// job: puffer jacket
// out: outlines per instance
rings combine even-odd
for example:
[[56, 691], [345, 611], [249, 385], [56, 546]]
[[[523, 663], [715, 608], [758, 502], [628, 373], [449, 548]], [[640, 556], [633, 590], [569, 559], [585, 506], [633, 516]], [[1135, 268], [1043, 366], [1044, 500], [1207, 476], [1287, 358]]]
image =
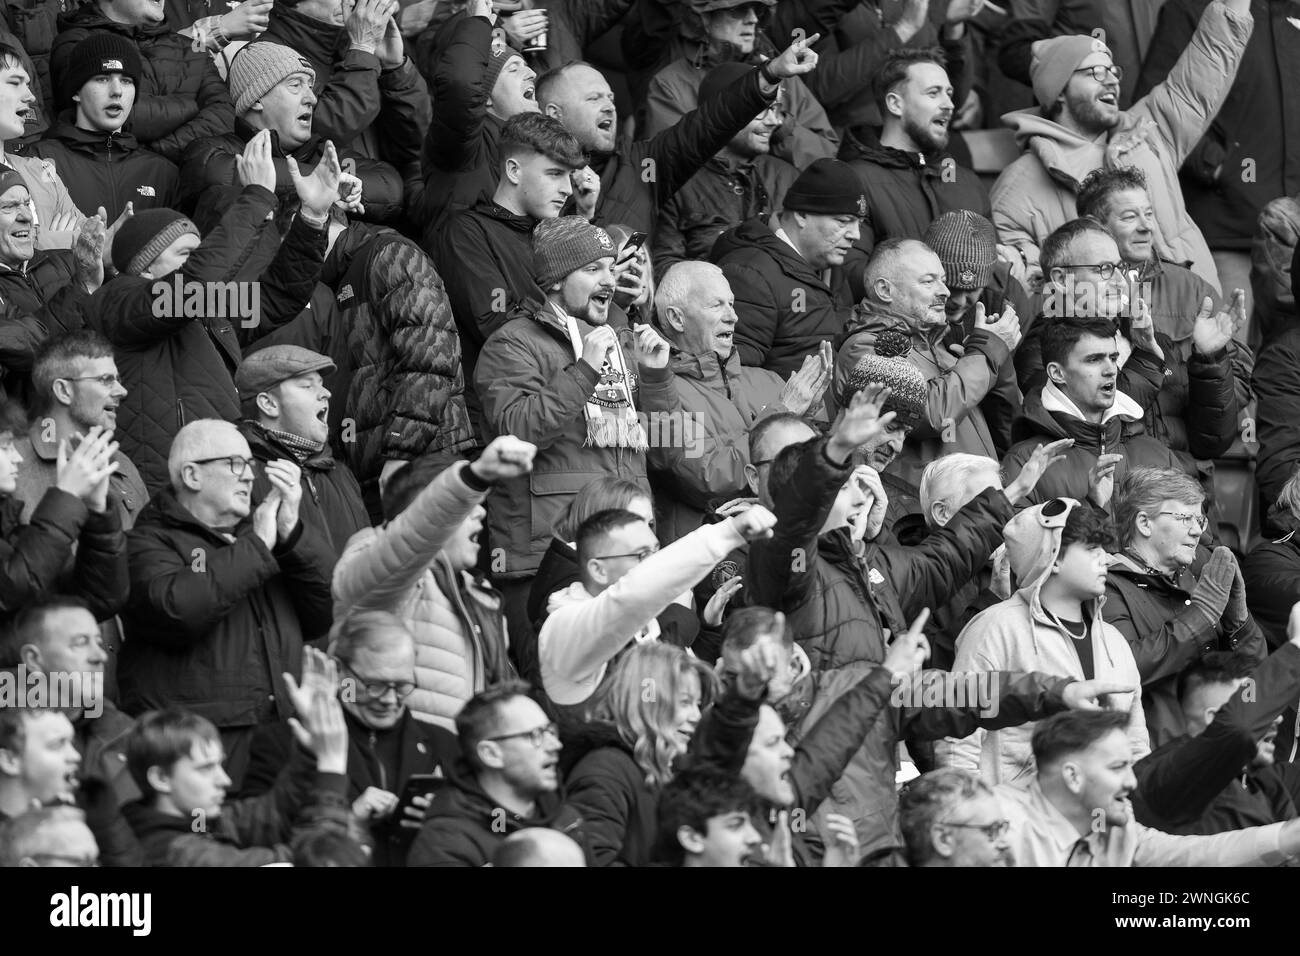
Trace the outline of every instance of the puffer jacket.
[[[118, 409], [118, 435], [123, 450], [137, 466], [151, 494], [168, 484], [167, 457], [173, 436], [189, 421], [200, 418], [239, 419], [239, 403], [232, 376], [242, 357], [231, 317], [155, 316], [154, 280], [122, 274], [101, 286], [91, 301], [89, 324], [105, 335], [115, 348], [119, 373], [128, 392]], [[242, 258], [249, 256], [263, 228], [275, 229], [265, 218], [276, 208], [275, 195], [260, 186], [249, 186], [194, 252], [182, 269], [167, 278], [166, 282], [225, 282], [237, 276]], [[261, 319], [277, 325], [279, 313], [294, 315], [307, 303], [324, 248], [324, 234], [297, 221], [261, 279]]]
[[[240, 183], [236, 161], [257, 131], [240, 118], [218, 133], [194, 141], [185, 151], [181, 162], [183, 194], [188, 202], [197, 197], [200, 226], [205, 209], [223, 210], [237, 191]], [[398, 171], [388, 163], [362, 156], [349, 149], [338, 149], [341, 166], [362, 180], [365, 212], [356, 217], [366, 222], [385, 223], [394, 221], [402, 214], [403, 184]], [[297, 208], [297, 197], [285, 158], [292, 155], [304, 176], [308, 175], [323, 155], [326, 141], [321, 135], [314, 135], [305, 143], [287, 154], [281, 147], [278, 134], [273, 131], [271, 135], [272, 158], [276, 168], [275, 195], [285, 209]]]
[[751, 219], [720, 235], [713, 248], [713, 261], [721, 268], [733, 291], [738, 322], [735, 329], [735, 340], [742, 364], [766, 368], [786, 378], [800, 367], [805, 356], [816, 353], [822, 341], [837, 341], [852, 314], [852, 304], [838, 268], [830, 270], [829, 280], [818, 273], [762, 220]]
[[293, 709], [282, 674], [300, 673], [303, 643], [325, 636], [331, 624], [330, 577], [334, 561], [321, 532], [300, 522], [286, 540], [269, 550], [253, 530], [251, 514], [237, 525], [234, 541], [197, 520], [169, 488], [150, 500], [129, 536], [131, 599], [123, 613], [126, 635], [119, 666], [123, 710], [132, 713], [175, 705], [209, 718], [219, 728], [249, 727], [293, 716]]
[[86, 216], [95, 215], [102, 206], [107, 213], [107, 224], [115, 223], [129, 201], [136, 213], [155, 208], [175, 208], [180, 195], [179, 170], [172, 161], [149, 149], [143, 148], [131, 133], [123, 131], [110, 134], [82, 129], [63, 118], [31, 147], [29, 154], [52, 162], [78, 209]]
[[1118, 488], [1130, 468], [1167, 468], [1187, 471], [1173, 452], [1150, 436], [1134, 433], [1134, 425], [1141, 420], [1142, 411], [1136, 402], [1121, 391], [1116, 393], [1116, 400], [1103, 423], [1087, 422], [1074, 413], [1059, 409], [1060, 402], [1044, 402], [1044, 386], [1030, 392], [1025, 399], [1022, 414], [1013, 427], [1013, 446], [1002, 461], [1007, 481], [1014, 480], [1037, 446], [1063, 438], [1074, 438], [1074, 444], [1060, 453], [1065, 457], [1046, 471], [1026, 500], [1030, 504], [1039, 504], [1058, 497], [1070, 497], [1085, 502], [1089, 493], [1088, 472], [1101, 454], [1117, 453], [1125, 456], [1116, 466], [1113, 478]]
[[[920, 609], [944, 603], [951, 591], [974, 576], [1000, 542], [1003, 525], [1013, 515], [1011, 505], [1002, 492], [988, 488], [965, 505], [947, 526], [937, 529], [918, 547], [855, 545], [844, 527], [819, 535], [839, 490], [852, 469], [826, 458], [827, 439], [821, 437], [799, 445], [799, 462], [785, 482], [774, 483], [769, 489], [778, 521], [773, 538], [751, 543], [744, 590], [785, 613], [809, 659], [818, 688], [813, 707], [795, 731], [799, 736], [834, 702], [887, 656], [887, 633], [902, 634]], [[889, 844], [896, 832], [897, 736], [879, 722], [832, 793], [837, 802], [856, 824], [865, 850]]]
[[[1187, 207], [1212, 249], [1248, 249], [1263, 205], [1276, 197], [1300, 192], [1300, 31], [1286, 19], [1298, 17], [1296, 7], [1287, 0], [1253, 0], [1250, 6], [1255, 25], [1225, 101], [1204, 136], [1182, 165], [1182, 187]], [[1190, 40], [1210, 0], [1168, 0], [1161, 7], [1158, 24], [1135, 93], [1140, 96], [1165, 77]]]
[[993, 220], [1002, 242], [1017, 246], [1028, 262], [1037, 264], [1041, 243], [1054, 229], [1077, 217], [1075, 200], [1078, 188], [1088, 173], [1105, 165], [1105, 145], [1148, 124], [1145, 141], [1126, 154], [1125, 162], [1146, 174], [1156, 215], [1155, 244], [1157, 255], [1178, 262], [1190, 262], [1194, 273], [1218, 288], [1218, 276], [1207, 243], [1184, 205], [1177, 172], [1222, 106], [1253, 29], [1253, 18], [1235, 13], [1221, 3], [1209, 4], [1192, 40], [1164, 82], [1122, 114], [1119, 124], [1103, 139], [1087, 139], [1045, 118], [1037, 107], [1007, 114], [1002, 121], [1015, 131], [1017, 143], [1027, 151], [1004, 170], [992, 188]]
[[1281, 334], [1261, 350], [1254, 372], [1253, 385], [1258, 397], [1256, 421], [1259, 446], [1255, 476], [1261, 498], [1262, 513], [1268, 514], [1282, 489], [1300, 463], [1300, 326]]
[[[348, 467], [334, 459], [327, 443], [321, 451], [302, 459], [256, 421], [245, 419], [239, 423], [240, 430], [247, 440], [253, 457], [261, 464], [278, 459], [288, 460], [299, 464], [301, 471], [302, 500], [300, 506], [300, 516], [324, 536], [331, 553], [336, 556], [341, 554], [353, 534], [370, 525], [357, 480]], [[272, 488], [263, 468], [259, 468], [255, 476], [253, 488], [253, 507], [257, 508]]]
[[362, 157], [385, 160], [403, 171], [410, 163], [418, 163], [424, 130], [428, 128], [431, 111], [428, 88], [409, 57], [393, 70], [383, 69], [377, 55], [351, 48], [346, 29], [299, 12], [295, 7], [281, 0], [273, 6], [267, 30], [257, 40], [282, 44], [310, 61], [315, 73], [314, 90], [318, 98], [313, 114], [313, 133], [333, 142], [338, 149], [348, 147]]
[[58, 18], [59, 33], [51, 47], [50, 60], [52, 74], [61, 74], [68, 68], [74, 46], [93, 32], [112, 32], [136, 44], [140, 54], [142, 72], [131, 117], [131, 131], [142, 144], [176, 163], [184, 150], [192, 142], [203, 137], [221, 135], [230, 129], [235, 119], [230, 95], [209, 55], [194, 50], [191, 38], [174, 31], [176, 27], [165, 22], [155, 26], [133, 27], [114, 22], [102, 14], [94, 2], [87, 2]]
[[1177, 691], [1178, 676], [1205, 654], [1217, 651], [1234, 651], [1261, 661], [1268, 651], [1263, 632], [1251, 617], [1230, 631], [1222, 621], [1212, 626], [1200, 612], [1190, 607], [1190, 597], [1209, 552], [1202, 548], [1195, 563], [1172, 580], [1170, 576], [1153, 574], [1124, 552], [1113, 556], [1107, 584], [1107, 621], [1127, 639], [1142, 679], [1147, 726], [1152, 745], [1158, 747], [1187, 731]]
[[478, 785], [471, 769], [462, 761], [450, 768], [447, 781], [439, 788], [407, 857], [408, 867], [481, 867], [489, 864], [498, 847], [510, 835], [530, 827], [544, 827], [564, 833], [585, 848], [584, 821], [559, 792], [546, 792], [537, 796], [535, 815], [525, 818], [504, 809]]
[[574, 727], [565, 737], [560, 757], [561, 778], [565, 781], [568, 806], [582, 818], [589, 862], [592, 866], [643, 867], [649, 864], [657, 830], [657, 807], [660, 788], [647, 782], [645, 773], [637, 763], [632, 750], [612, 724], [603, 721]]
[[[580, 358], [576, 358], [564, 327], [549, 305], [531, 316], [514, 318], [490, 337], [481, 352], [474, 377], [484, 412], [484, 442], [508, 433], [539, 447], [531, 474], [497, 484], [488, 509], [492, 548], [501, 548], [505, 564], [497, 573], [506, 580], [532, 577], [550, 543], [554, 525], [573, 498], [589, 481], [606, 476], [630, 479], [648, 489], [645, 452], [628, 447], [603, 447], [589, 443], [585, 407], [597, 385], [599, 373]], [[634, 403], [640, 412], [662, 411], [635, 399]], [[579, 334], [587, 335], [593, 327], [578, 321]], [[629, 368], [629, 378], [635, 375], [635, 366]]]
[[734, 165], [717, 156], [711, 159], [663, 206], [652, 244], [652, 258], [656, 275], [660, 281], [671, 266], [683, 260], [708, 260], [719, 235], [751, 219], [767, 222], [781, 209], [786, 190], [798, 175], [798, 169], [772, 155], [762, 155], [747, 163]]
[[845, 261], [844, 268], [850, 276], [859, 276], [876, 244], [894, 238], [922, 239], [932, 221], [949, 211], [968, 210], [988, 218], [992, 212], [987, 188], [976, 173], [959, 164], [949, 155], [929, 156], [863, 142], [849, 135], [838, 157], [857, 171], [863, 185], [868, 211], [861, 224], [859, 239]]
[[674, 348], [666, 375], [644, 374], [641, 381], [642, 395], [657, 407], [667, 407], [667, 413], [649, 421], [651, 436], [648, 463], [656, 508], [656, 532], [662, 544], [667, 544], [702, 526], [712, 501], [733, 499], [749, 493], [744, 467], [749, 463], [748, 432], [761, 417], [786, 410], [779, 400], [784, 383], [774, 372], [742, 365], [734, 349], [724, 362], [712, 350], [695, 356]]
[[81, 223], [86, 218], [75, 205], [65, 184], [60, 177], [53, 163], [40, 157], [15, 155], [6, 151], [0, 161], [0, 167], [6, 166], [20, 173], [28, 187], [38, 221], [43, 224], [62, 216], [70, 216], [75, 222], [73, 229], [63, 230], [46, 229], [44, 225], [38, 230], [35, 245], [38, 250], [57, 249], [71, 249]]
[[[784, 122], [772, 137], [772, 154], [801, 170], [819, 158], [834, 159], [840, 147], [840, 138], [817, 99], [798, 76], [782, 83]], [[697, 54], [679, 58], [659, 71], [650, 82], [646, 100], [646, 137], [653, 137], [677, 123], [688, 113], [697, 108], [699, 86], [717, 62]]]
[[1266, 344], [1283, 332], [1300, 324], [1300, 319], [1297, 315], [1293, 267], [1298, 247], [1297, 238], [1300, 234], [1300, 196], [1281, 196], [1269, 202], [1259, 216], [1252, 246], [1251, 284], [1263, 339]]
[[36, 352], [50, 336], [83, 328], [87, 323], [91, 297], [77, 278], [75, 260], [71, 252], [59, 249], [38, 251], [17, 270], [0, 265], [0, 378], [9, 397], [26, 405], [32, 400], [30, 375]]
[[[1010, 363], [1010, 353], [1003, 341], [985, 330], [975, 328], [964, 342], [964, 354], [956, 354], [943, 341], [949, 330], [945, 325], [927, 332], [914, 329], [905, 317], [868, 298], [855, 307], [837, 351], [835, 366], [835, 393], [838, 400], [859, 360], [875, 351], [875, 341], [882, 332], [893, 331], [907, 335], [912, 347], [906, 356], [927, 382], [927, 422], [912, 429], [903, 452], [890, 467], [895, 473], [916, 487], [926, 465], [940, 455], [961, 452], [997, 458], [997, 449], [979, 405], [996, 385], [1004, 392], [1016, 386], [999, 372]], [[1007, 396], [1014, 402], [1019, 396]]]
[[335, 567], [333, 588], [336, 618], [358, 609], [383, 609], [403, 619], [416, 641], [416, 690], [407, 702], [416, 717], [455, 731], [454, 717], [469, 698], [489, 685], [514, 676], [507, 654], [508, 642], [500, 595], [481, 581], [464, 572], [456, 573], [440, 550], [484, 499], [487, 489], [466, 465], [457, 464], [443, 471], [402, 513], [379, 528], [364, 529], [353, 537]]
[[[1041, 601], [1043, 576], [1005, 600], [975, 616], [958, 637], [953, 674], [968, 674], [993, 671], [1030, 670], [1083, 680], [1085, 675], [1077, 652], [1071, 644], [1074, 638], [1044, 610]], [[1030, 744], [1034, 725], [1026, 724], [992, 732], [978, 731], [963, 738], [949, 738], [936, 746], [936, 756], [941, 764], [978, 773], [986, 783], [1026, 789], [1035, 781], [1036, 765]], [[1116, 708], [1130, 713], [1127, 732], [1135, 761], [1150, 752], [1139, 670], [1128, 644], [1116, 628], [1103, 620], [1104, 597], [1097, 598], [1088, 609], [1095, 679], [1140, 688], [1131, 694], [1110, 695]]]
[[349, 267], [335, 286], [337, 304], [356, 367], [345, 406], [355, 421], [355, 441], [347, 445], [349, 463], [369, 500], [377, 495], [378, 478], [386, 460], [408, 460], [433, 451], [461, 451], [475, 443], [463, 397], [464, 385], [459, 343], [443, 284], [429, 257], [411, 241], [387, 229], [356, 250]]

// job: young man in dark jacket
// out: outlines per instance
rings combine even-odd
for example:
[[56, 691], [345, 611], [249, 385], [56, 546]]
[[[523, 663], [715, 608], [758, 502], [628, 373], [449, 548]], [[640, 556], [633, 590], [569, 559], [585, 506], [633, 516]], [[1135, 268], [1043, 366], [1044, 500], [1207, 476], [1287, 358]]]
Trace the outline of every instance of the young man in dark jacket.
[[508, 681], [475, 695], [462, 709], [456, 721], [463, 759], [454, 769], [446, 785], [438, 790], [408, 856], [408, 866], [484, 866], [507, 836], [523, 828], [540, 826], [559, 830], [582, 843], [581, 818], [562, 801], [558, 768], [561, 745], [558, 729], [529, 695], [528, 684]]
[[124, 614], [128, 637], [120, 663], [123, 708], [134, 713], [153, 708], [183, 706], [212, 721], [220, 730], [229, 772], [238, 788], [257, 726], [289, 716], [289, 700], [281, 674], [299, 669], [304, 644], [327, 633], [331, 618], [330, 580], [335, 558], [326, 545], [323, 531], [300, 520], [301, 489], [299, 467], [284, 459], [264, 466], [273, 489], [254, 513], [251, 492], [256, 462], [237, 427], [228, 422], [201, 419], [179, 430], [167, 461], [173, 484], [151, 501], [130, 534], [131, 600]]
[[338, 684], [336, 668], [317, 651], [308, 649], [301, 686], [286, 673], [292, 704], [298, 715], [294, 722], [295, 745], [287, 768], [269, 793], [238, 800], [225, 800], [232, 781], [223, 768], [222, 738], [211, 722], [199, 714], [175, 708], [147, 713], [138, 721], [127, 742], [127, 767], [143, 796], [123, 809], [144, 851], [147, 866], [261, 866], [293, 860], [289, 844], [294, 835], [317, 826], [345, 832], [349, 821], [344, 796], [348, 759], [348, 735], [336, 693]]
[[701, 166], [767, 107], [783, 78], [811, 73], [818, 59], [802, 38], [777, 57], [734, 82], [716, 100], [702, 105], [675, 125], [649, 140], [629, 143], [617, 140], [617, 119], [612, 91], [601, 73], [582, 61], [554, 69], [538, 80], [537, 98], [545, 113], [563, 122], [592, 157], [592, 169], [601, 178], [600, 193], [594, 220], [601, 223], [622, 223], [638, 231], [653, 232], [661, 206], [672, 197]]
[[129, 205], [135, 211], [176, 206], [180, 193], [179, 170], [172, 161], [141, 145], [134, 135], [123, 128], [130, 122], [143, 71], [136, 46], [130, 40], [112, 33], [93, 33], [77, 44], [63, 64], [62, 74], [56, 76], [61, 116], [29, 153], [53, 162], [78, 208], [87, 216], [94, 216], [101, 208], [107, 212], [106, 222], [116, 222]]
[[[273, 345], [253, 353], [241, 363], [234, 380], [247, 416], [239, 426], [259, 464], [286, 458], [300, 466], [305, 520], [322, 531], [334, 556], [340, 555], [352, 535], [369, 524], [359, 484], [349, 468], [334, 459], [330, 450], [328, 425], [330, 393], [324, 386], [322, 376], [335, 370], [328, 357], [293, 345]], [[253, 505], [260, 504], [272, 488], [263, 473], [253, 484]]]
[[140, 142], [174, 162], [178, 161], [186, 146], [200, 137], [218, 135], [229, 129], [232, 122], [231, 98], [208, 54], [194, 49], [190, 38], [175, 32], [165, 21], [162, 6], [133, 4], [130, 0], [94, 0], [58, 16], [59, 34], [52, 45], [50, 59], [52, 75], [65, 75], [75, 47], [92, 32], [103, 31], [119, 35], [137, 45], [142, 61], [148, 62], [134, 108], [133, 132]]

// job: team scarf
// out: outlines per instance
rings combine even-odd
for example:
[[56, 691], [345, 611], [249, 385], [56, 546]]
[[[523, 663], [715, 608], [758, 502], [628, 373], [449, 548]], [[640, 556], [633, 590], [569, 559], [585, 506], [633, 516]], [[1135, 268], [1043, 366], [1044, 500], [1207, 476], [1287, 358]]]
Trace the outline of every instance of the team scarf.
[[[626, 447], [643, 452], [647, 446], [647, 440], [632, 400], [632, 382], [621, 347], [616, 338], [616, 345], [609, 353], [598, 374], [598, 381], [591, 397], [585, 405], [587, 436], [586, 444], [602, 447]], [[576, 360], [582, 357], [583, 340], [576, 320], [552, 302], [553, 308], [564, 325]]]

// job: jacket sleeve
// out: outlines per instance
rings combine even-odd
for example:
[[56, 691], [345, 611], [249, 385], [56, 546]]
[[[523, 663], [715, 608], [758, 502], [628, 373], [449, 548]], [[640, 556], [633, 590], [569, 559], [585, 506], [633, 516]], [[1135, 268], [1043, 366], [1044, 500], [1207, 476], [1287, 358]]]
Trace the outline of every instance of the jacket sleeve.
[[652, 257], [656, 281], [661, 282], [669, 269], [677, 263], [687, 258], [686, 239], [681, 225], [684, 215], [684, 211], [679, 201], [680, 194], [666, 201], [661, 208], [652, 240]]
[[[1258, 666], [1241, 692], [1233, 694], [1201, 735], [1166, 744], [1135, 765], [1142, 802], [1167, 826], [1198, 818], [1253, 757], [1258, 743], [1278, 716], [1300, 695], [1300, 647], [1287, 643]], [[1254, 692], [1245, 694], [1246, 686]]]
[[334, 65], [328, 81], [320, 91], [313, 115], [313, 131], [340, 146], [348, 144], [374, 123], [381, 111], [380, 64], [374, 53], [349, 48]]
[[288, 589], [304, 639], [309, 640], [327, 633], [332, 622], [332, 604], [331, 587], [335, 558], [321, 527], [310, 526], [300, 520], [289, 540], [278, 544], [273, 552]]
[[1212, 2], [1206, 6], [1196, 30], [1166, 77], [1129, 111], [1133, 114], [1149, 114], [1173, 150], [1174, 165], [1181, 166], [1219, 111], [1231, 88], [1254, 26], [1252, 14], [1232, 12], [1224, 3]]
[[14, 377], [21, 379], [27, 376], [32, 368], [36, 351], [50, 336], [50, 331], [37, 316], [23, 312], [13, 302], [1, 302], [0, 307], [0, 367], [3, 371], [5, 378]]
[[397, 607], [453, 533], [486, 495], [487, 488], [474, 477], [466, 463], [445, 469], [437, 478], [419, 493], [402, 513], [382, 526], [354, 536], [335, 566], [333, 584], [337, 617], [353, 609], [393, 609]]
[[1223, 455], [1232, 445], [1237, 436], [1239, 411], [1237, 400], [1237, 382], [1229, 353], [1226, 349], [1208, 357], [1194, 350], [1187, 361], [1189, 390], [1187, 406], [1183, 417], [1188, 426], [1188, 449], [1195, 458], [1211, 459]]
[[930, 670], [922, 672], [922, 687], [927, 682], [941, 682], [944, 686], [942, 700], [965, 699], [971, 703], [963, 707], [906, 706], [901, 709], [903, 736], [909, 740], [937, 740], [942, 738], [967, 736], [977, 729], [996, 730], [1039, 720], [1067, 709], [1062, 695], [1066, 686], [1075, 680], [1041, 673], [993, 672], [981, 683], [996, 692], [996, 698], [980, 699], [980, 693], [971, 694], [971, 674]]
[[434, 253], [438, 271], [444, 282], [450, 306], [461, 334], [477, 351], [495, 331], [504, 325], [518, 309], [540, 304], [541, 289], [520, 290], [499, 268], [491, 246], [481, 225], [474, 216], [457, 213], [449, 217], [438, 231]]
[[633, 0], [566, 0], [552, 5], [552, 15], [562, 19], [572, 32], [580, 48], [584, 49], [600, 38], [626, 17], [633, 5]]
[[738, 317], [734, 335], [742, 364], [749, 366], [764, 366], [773, 346], [780, 315], [780, 310], [770, 287], [761, 273], [747, 265], [737, 262], [724, 262], [720, 266], [735, 296], [734, 307]]
[[295, 319], [310, 302], [322, 269], [327, 245], [328, 225], [320, 229], [310, 226], [300, 214], [295, 216], [274, 257], [262, 274], [258, 286], [259, 313], [255, 327], [248, 327], [241, 321], [237, 329], [242, 344], [246, 344], [272, 332]]
[[597, 769], [591, 770], [584, 767], [585, 761], [579, 763], [566, 783], [566, 803], [582, 817], [586, 848], [591, 865], [598, 867], [619, 866], [623, 864], [617, 858], [624, 847], [633, 812], [634, 795], [628, 791], [627, 782]]
[[400, 170], [411, 164], [418, 164], [421, 157], [422, 141], [426, 130], [430, 128], [432, 109], [428, 87], [411, 60], [407, 57], [399, 67], [381, 71], [379, 77], [381, 105], [376, 128], [379, 134], [382, 157]]
[[691, 767], [709, 766], [737, 776], [741, 773], [763, 701], [745, 698], [730, 687], [702, 716], [690, 743], [689, 750]]
[[473, 153], [487, 118], [487, 102], [490, 92], [486, 83], [486, 71], [490, 55], [492, 26], [486, 18], [464, 16], [450, 26], [450, 39], [434, 66], [431, 79], [433, 99], [431, 122], [426, 135], [423, 150], [424, 162], [434, 168], [451, 172], [463, 169]]
[[28, 524], [20, 526], [9, 539], [7, 553], [0, 553], [0, 613], [9, 618], [27, 604], [45, 594], [56, 592], [59, 575], [70, 560], [73, 548], [86, 521], [88, 513], [83, 501], [55, 487], [47, 490], [31, 515]]
[[568, 682], [577, 682], [598, 672], [644, 627], [677, 597], [692, 587], [744, 540], [729, 521], [704, 526], [670, 544], [632, 568], [613, 585], [591, 599], [556, 607], [549, 613], [537, 638], [543, 674]]
[[646, 71], [660, 65], [680, 29], [681, 5], [677, 0], [638, 0], [624, 18], [624, 28], [620, 46], [628, 67], [636, 71]]
[[789, 89], [788, 113], [780, 133], [784, 143], [777, 151], [784, 153], [791, 164], [801, 169], [818, 159], [835, 159], [838, 155], [841, 141], [823, 106], [798, 76], [782, 84]]
[[460, 344], [442, 282], [427, 255], [413, 243], [403, 240], [385, 243], [370, 262], [371, 305], [381, 329], [389, 334], [396, 356], [381, 453], [386, 460], [409, 460], [431, 449], [441, 440], [441, 447], [453, 447], [460, 436], [469, 439], [468, 415], [464, 407]]
[[480, 355], [475, 372], [475, 381], [487, 419], [498, 434], [511, 434], [542, 449], [552, 446], [581, 415], [598, 382], [598, 373], [580, 358], [549, 376], [544, 374], [532, 349], [506, 328], [489, 339]]
[[768, 106], [775, 94], [767, 95], [760, 90], [759, 69], [739, 77], [716, 97], [686, 115], [676, 124], [643, 144], [653, 168], [643, 171], [650, 174], [655, 194], [655, 209], [673, 195], [714, 155]]
[[88, 603], [97, 620], [102, 621], [111, 617], [121, 610], [128, 600], [130, 587], [126, 538], [117, 505], [111, 497], [103, 514], [89, 512], [79, 540], [75, 566], [76, 590]]
[[946, 526], [932, 530], [922, 543], [914, 547], [879, 547], [874, 550], [883, 560], [885, 572], [900, 598], [904, 612], [910, 619], [926, 607], [935, 608], [945, 604], [955, 588], [972, 579], [1002, 541], [1003, 527], [1014, 516], [1014, 509], [1004, 493], [996, 488], [987, 488], [962, 507]]
[[[142, 100], [138, 100], [132, 114], [132, 123], [137, 135], [155, 151], [174, 162], [178, 161], [187, 146], [198, 139], [226, 134], [233, 128], [235, 119], [232, 102], [226, 85], [222, 80], [214, 62], [204, 54], [192, 54], [203, 59], [202, 73], [197, 93], [170, 94], [159, 99], [168, 101], [160, 106], [156, 119], [155, 132], [148, 137], [140, 132], [139, 114]], [[184, 98], [184, 110], [180, 110], [172, 100], [177, 96]], [[196, 110], [187, 116], [182, 115], [192, 109]], [[188, 69], [193, 63], [187, 63], [182, 68]]]
[[748, 462], [747, 434], [722, 432], [724, 424], [707, 410], [694, 414], [685, 409], [671, 368], [660, 370], [641, 368], [640, 388], [644, 409], [665, 412], [664, 421], [681, 424], [677, 434], [660, 435], [648, 451], [648, 466], [661, 473], [677, 498], [696, 508], [707, 510], [710, 500], [722, 495], [733, 497], [746, 489], [745, 466]]
[[484, 864], [481, 852], [464, 834], [458, 819], [451, 817], [436, 817], [423, 824], [408, 853], [406, 865], [410, 867], [476, 867]]
[[131, 584], [130, 608], [141, 623], [132, 633], [131, 640], [152, 643], [191, 642], [201, 640], [249, 594], [280, 573], [278, 563], [262, 541], [250, 531], [228, 546], [196, 548], [197, 554], [180, 554], [172, 544], [148, 529], [135, 529], [129, 536]]
[[1122, 591], [1112, 583], [1108, 582], [1105, 621], [1115, 627], [1124, 637], [1131, 649], [1144, 685], [1149, 685], [1180, 673], [1190, 664], [1200, 659], [1202, 646], [1207, 643], [1217, 644], [1217, 628], [1193, 607], [1186, 607], [1154, 632], [1141, 632]]
[[793, 452], [786, 450], [781, 454], [798, 454], [799, 460], [787, 481], [774, 483], [769, 489], [778, 521], [772, 538], [753, 542], [750, 547], [748, 591], [783, 609], [801, 603], [808, 595], [813, 583], [813, 569], [818, 556], [818, 538], [839, 491], [850, 471], [847, 464], [837, 465], [826, 456], [827, 438], [819, 438], [803, 443]]

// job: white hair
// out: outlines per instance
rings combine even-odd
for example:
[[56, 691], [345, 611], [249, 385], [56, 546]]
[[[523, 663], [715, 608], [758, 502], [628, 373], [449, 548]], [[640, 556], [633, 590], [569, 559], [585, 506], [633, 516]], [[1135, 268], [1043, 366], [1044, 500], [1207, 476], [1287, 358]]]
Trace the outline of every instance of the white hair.
[[183, 489], [182, 471], [185, 464], [206, 456], [214, 439], [220, 432], [231, 431], [239, 435], [238, 427], [230, 422], [218, 419], [198, 419], [185, 425], [174, 437], [168, 454], [168, 472], [173, 489], [178, 492]]
[[[725, 275], [719, 267], [711, 263], [693, 260], [684, 260], [673, 265], [658, 284], [655, 296], [655, 309], [662, 318], [669, 307], [685, 312], [695, 295], [697, 289], [707, 279], [718, 278], [726, 282]], [[669, 332], [674, 331], [664, 326]]]
[[920, 481], [919, 496], [926, 523], [933, 526], [932, 507], [938, 501], [947, 501], [961, 492], [975, 476], [989, 472], [999, 473], [999, 463], [990, 457], [964, 453], [953, 453], [934, 460], [925, 468]]

